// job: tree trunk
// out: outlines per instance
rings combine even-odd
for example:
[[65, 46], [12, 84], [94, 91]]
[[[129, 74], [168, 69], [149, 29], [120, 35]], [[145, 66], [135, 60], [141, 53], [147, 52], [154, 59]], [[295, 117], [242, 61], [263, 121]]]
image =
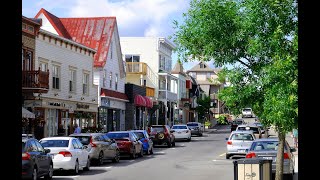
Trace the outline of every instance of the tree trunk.
[[276, 160], [276, 173], [275, 180], [282, 180], [283, 178], [283, 163], [284, 149], [285, 137], [285, 133], [278, 131], [279, 142], [278, 146], [278, 150]]

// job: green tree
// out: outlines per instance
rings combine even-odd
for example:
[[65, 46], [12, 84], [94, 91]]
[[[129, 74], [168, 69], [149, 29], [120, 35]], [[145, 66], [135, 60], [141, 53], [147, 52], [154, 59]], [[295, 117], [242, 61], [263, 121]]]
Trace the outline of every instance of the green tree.
[[193, 60], [198, 60], [209, 61], [213, 59], [218, 66], [230, 65], [234, 68], [225, 69], [219, 73], [219, 78], [225, 78], [230, 82], [231, 86], [219, 92], [219, 96], [233, 112], [239, 111], [242, 107], [251, 106], [254, 111], [266, 125], [274, 125], [278, 134], [279, 142], [277, 161], [276, 180], [282, 180], [283, 168], [283, 154], [284, 150], [285, 134], [297, 126], [298, 109], [297, 86], [298, 88], [297, 79], [298, 74], [297, 67], [297, 59], [298, 39], [297, 28], [298, 24], [297, 17], [297, 2], [292, 0], [192, 0], [188, 11], [183, 14], [184, 20], [181, 24], [174, 20], [174, 25], [176, 29], [174, 36], [174, 41], [177, 45], [177, 50], [179, 58], [186, 61]]
[[210, 120], [209, 115], [210, 103], [211, 101], [210, 96], [206, 96], [205, 94], [204, 98], [197, 98], [197, 102], [198, 106], [197, 105], [196, 110], [198, 113], [198, 117], [203, 118], [202, 119], [202, 123], [205, 123], [204, 118], [201, 117], [203, 117], [207, 116], [207, 120]]

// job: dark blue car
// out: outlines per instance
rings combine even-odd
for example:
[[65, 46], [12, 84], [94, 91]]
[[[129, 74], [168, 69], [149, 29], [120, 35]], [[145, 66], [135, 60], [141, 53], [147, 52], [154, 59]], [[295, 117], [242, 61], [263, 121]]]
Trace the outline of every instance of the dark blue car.
[[153, 142], [150, 138], [146, 130], [132, 130], [139, 139], [143, 144], [143, 149], [144, 153], [148, 155], [149, 154], [153, 154]]

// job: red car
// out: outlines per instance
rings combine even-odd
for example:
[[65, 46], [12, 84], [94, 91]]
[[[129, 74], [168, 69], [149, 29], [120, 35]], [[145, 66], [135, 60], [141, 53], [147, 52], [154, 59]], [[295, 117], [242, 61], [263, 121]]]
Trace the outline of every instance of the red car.
[[128, 155], [133, 159], [135, 158], [137, 154], [141, 157], [143, 157], [143, 145], [139, 138], [132, 132], [128, 131], [111, 131], [113, 132], [109, 132], [106, 134], [110, 139], [114, 139], [120, 151], [120, 155]]
[[153, 142], [153, 146], [158, 145], [167, 145], [167, 147], [175, 146], [175, 137], [173, 134], [174, 130], [171, 130], [169, 126], [167, 125], [152, 125], [151, 128], [150, 138], [151, 138]]

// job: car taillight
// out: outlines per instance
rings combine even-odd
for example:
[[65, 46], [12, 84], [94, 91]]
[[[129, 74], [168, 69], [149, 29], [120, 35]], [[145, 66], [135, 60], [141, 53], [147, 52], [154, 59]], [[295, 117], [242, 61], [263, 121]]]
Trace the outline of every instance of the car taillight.
[[227, 143], [228, 145], [232, 145], [232, 141], [228, 141]]
[[257, 155], [253, 152], [249, 152], [246, 156], [246, 158], [255, 158], [256, 156]]
[[148, 142], [148, 140], [146, 139], [144, 139], [143, 142]]
[[91, 147], [97, 147], [97, 145], [92, 142], [92, 136], [90, 139], [90, 143]]
[[285, 159], [289, 159], [289, 154], [288, 153], [284, 153], [283, 159], [284, 158]]
[[64, 156], [65, 157], [72, 157], [72, 154], [68, 151], [61, 151], [57, 154], [60, 154]]
[[30, 155], [27, 151], [26, 153], [22, 153], [22, 160], [30, 160]]

